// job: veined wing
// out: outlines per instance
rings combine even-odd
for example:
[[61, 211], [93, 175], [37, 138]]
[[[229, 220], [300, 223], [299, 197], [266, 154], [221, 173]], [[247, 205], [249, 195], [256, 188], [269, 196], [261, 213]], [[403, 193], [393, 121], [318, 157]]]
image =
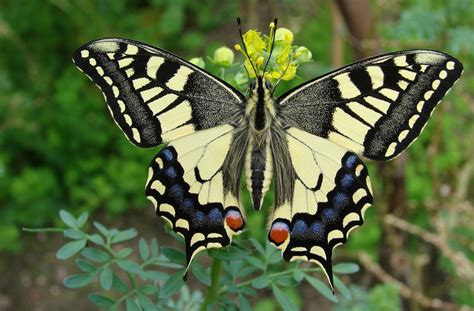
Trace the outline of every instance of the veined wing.
[[[288, 156], [292, 165], [293, 173], [289, 174], [293, 180], [280, 181], [289, 177], [277, 173], [275, 177], [277, 204], [271, 222], [269, 240], [281, 250], [284, 259], [288, 261], [301, 260], [310, 261], [319, 264], [325, 273], [332, 287], [333, 286], [332, 267], [332, 252], [335, 247], [346, 242], [349, 234], [353, 229], [363, 224], [365, 210], [371, 205], [373, 199], [369, 176], [366, 167], [356, 154], [328, 140], [295, 128], [289, 128], [286, 133], [286, 140], [289, 152]], [[291, 189], [287, 190], [278, 186], [285, 182], [291, 184]], [[274, 171], [279, 172], [285, 169], [276, 167]], [[281, 190], [289, 192], [282, 196]], [[280, 154], [284, 156], [285, 152], [281, 150]]]
[[131, 143], [141, 147], [152, 147], [195, 132], [233, 121], [242, 109], [244, 98], [242, 94], [223, 81], [169, 52], [140, 42], [125, 39], [112, 38], [93, 41], [84, 45], [74, 53], [73, 60], [78, 68], [86, 74], [102, 91], [113, 118]]
[[[242, 158], [237, 158], [233, 148], [240, 144], [234, 127], [230, 125], [221, 125], [207, 130], [200, 131], [173, 141], [160, 151], [150, 165], [146, 193], [149, 200], [153, 202], [157, 213], [172, 226], [173, 230], [185, 238], [188, 267], [196, 252], [210, 248], [219, 248], [230, 244], [232, 236], [242, 231], [244, 227], [244, 218], [238, 197], [240, 189], [239, 177], [242, 166]], [[232, 176], [237, 176], [237, 182], [232, 180]]]
[[278, 100], [280, 115], [288, 124], [337, 143], [359, 154], [375, 160], [387, 160], [395, 157], [410, 145], [419, 135], [436, 106], [461, 75], [464, 66], [456, 59], [443, 53], [429, 50], [408, 50], [374, 57], [358, 62], [308, 82], [281, 96]]

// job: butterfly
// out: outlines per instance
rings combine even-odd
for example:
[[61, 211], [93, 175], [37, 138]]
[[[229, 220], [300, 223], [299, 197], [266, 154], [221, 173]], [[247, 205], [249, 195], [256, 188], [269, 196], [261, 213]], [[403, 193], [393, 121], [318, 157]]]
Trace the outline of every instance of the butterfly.
[[373, 202], [372, 188], [366, 167], [360, 157], [382, 161], [394, 159], [418, 137], [437, 105], [461, 75], [463, 67], [458, 60], [444, 53], [423, 49], [399, 51], [362, 60], [309, 81], [274, 99], [271, 85], [262, 72], [256, 72], [256, 78], [250, 83], [247, 96], [217, 77], [165, 50], [137, 41], [118, 38], [94, 40], [82, 46], [74, 53], [73, 60], [77, 67], [101, 89], [113, 119], [133, 145], [146, 148], [165, 144], [150, 163], [145, 195], [153, 204], [157, 212], [185, 241], [188, 267], [196, 253], [206, 249], [223, 247], [230, 244], [233, 236], [243, 231], [245, 226], [244, 210], [240, 198], [241, 189], [240, 176], [244, 170], [254, 209], [259, 210], [273, 180], [275, 187], [275, 205], [270, 219], [268, 240], [282, 251], [283, 258], [288, 261], [301, 260], [313, 262], [320, 265], [332, 287], [332, 254], [335, 247], [346, 242], [350, 232], [363, 224], [365, 211]]

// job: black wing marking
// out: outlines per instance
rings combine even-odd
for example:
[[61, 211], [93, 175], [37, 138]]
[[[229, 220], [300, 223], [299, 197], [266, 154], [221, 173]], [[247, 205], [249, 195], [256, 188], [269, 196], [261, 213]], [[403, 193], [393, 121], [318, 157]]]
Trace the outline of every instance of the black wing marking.
[[223, 125], [191, 134], [173, 141], [160, 151], [150, 165], [149, 174], [146, 190], [146, 195], [155, 206], [157, 214], [169, 223], [175, 232], [183, 236], [185, 240], [188, 266], [196, 254], [200, 251], [211, 248], [220, 248], [230, 244], [232, 235], [240, 233], [244, 227], [244, 217], [238, 198], [239, 190], [239, 184], [230, 184], [225, 177], [227, 170], [232, 168], [227, 167], [227, 158], [235, 156], [229, 152], [234, 140], [234, 127], [230, 125]]
[[102, 91], [114, 120], [131, 142], [139, 147], [152, 147], [192, 133], [199, 130], [230, 122], [238, 116], [242, 108], [244, 96], [225, 82], [167, 51], [139, 42], [125, 39], [111, 38], [93, 41], [84, 45], [74, 53], [73, 60], [77, 67], [87, 75]]
[[280, 115], [288, 124], [337, 143], [357, 153], [375, 160], [387, 160], [395, 157], [410, 145], [419, 135], [436, 106], [461, 75], [464, 66], [456, 59], [443, 53], [429, 50], [409, 50], [374, 57], [350, 65], [308, 82], [281, 96], [278, 100]]
[[[276, 206], [271, 222], [269, 240], [281, 250], [284, 259], [288, 261], [301, 260], [314, 262], [321, 266], [333, 287], [332, 266], [332, 254], [335, 247], [346, 242], [349, 234], [355, 228], [362, 225], [365, 211], [372, 203], [373, 199], [370, 181], [366, 167], [356, 154], [330, 141], [295, 128], [289, 128], [287, 132], [286, 138], [294, 174], [293, 188], [289, 199]], [[277, 180], [284, 177], [276, 175], [275, 185], [282, 184]], [[276, 192], [283, 190], [276, 188]]]

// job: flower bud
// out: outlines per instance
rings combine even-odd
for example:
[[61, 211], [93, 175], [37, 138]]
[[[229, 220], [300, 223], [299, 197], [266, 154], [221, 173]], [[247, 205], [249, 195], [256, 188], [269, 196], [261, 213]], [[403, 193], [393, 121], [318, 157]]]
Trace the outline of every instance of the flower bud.
[[296, 73], [297, 65], [290, 64], [286, 70], [284, 76], [283, 74], [282, 80], [288, 81], [293, 79], [295, 77]]
[[283, 28], [279, 28], [276, 30], [275, 37], [275, 41], [279, 42], [283, 42], [288, 45], [291, 45], [293, 41], [293, 33], [289, 29]]
[[189, 60], [189, 62], [203, 69], [205, 68], [205, 63], [202, 58], [203, 57], [195, 57], [197, 58], [193, 58]]
[[298, 64], [300, 64], [308, 62], [312, 59], [312, 54], [310, 50], [303, 46], [301, 46], [297, 48], [295, 54], [295, 59]]
[[225, 47], [221, 47], [217, 49], [216, 49], [214, 53], [214, 57], [213, 60], [216, 65], [224, 67], [230, 67], [232, 64], [234, 60], [234, 55], [233, 51], [229, 48]]

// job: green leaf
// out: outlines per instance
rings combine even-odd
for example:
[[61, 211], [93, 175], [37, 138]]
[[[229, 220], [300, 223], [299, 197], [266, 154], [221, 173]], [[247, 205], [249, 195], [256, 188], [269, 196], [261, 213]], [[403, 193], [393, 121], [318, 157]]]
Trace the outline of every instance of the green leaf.
[[158, 243], [156, 239], [157, 238], [153, 238], [151, 241], [150, 245], [151, 251], [151, 256], [154, 257], [158, 256], [159, 252]]
[[148, 270], [150, 271], [145, 271], [145, 276], [149, 279], [150, 279], [154, 281], [164, 281], [168, 279], [169, 278], [169, 274], [160, 271]]
[[143, 274], [143, 272], [140, 266], [141, 265], [139, 265], [133, 261], [124, 259], [120, 259], [116, 261], [116, 262], [120, 268], [128, 272], [136, 274]]
[[247, 258], [247, 261], [252, 265], [262, 270], [266, 269], [265, 268], [265, 264], [262, 261], [255, 257], [250, 256], [250, 257]]
[[138, 293], [138, 299], [141, 306], [143, 307], [144, 311], [158, 311], [158, 309], [154, 303], [152, 302], [150, 298], [142, 294]]
[[87, 212], [82, 212], [84, 213], [81, 213], [77, 220], [77, 228], [79, 228], [83, 227], [86, 222], [87, 222], [88, 218], [88, 216], [89, 216]]
[[246, 311], [251, 311], [252, 309], [249, 302], [243, 294], [239, 293], [239, 310]]
[[240, 287], [240, 292], [245, 295], [248, 296], [256, 297], [255, 296], [257, 295], [257, 291], [254, 289], [250, 287], [246, 286], [241, 288]]
[[170, 277], [163, 285], [159, 295], [160, 299], [169, 297], [178, 292], [179, 290], [184, 284], [183, 275], [184, 277], [184, 270], [180, 270]]
[[340, 264], [336, 264], [333, 268], [333, 272], [335, 273], [342, 274], [350, 274], [355, 273], [359, 271], [359, 267], [357, 264], [353, 263], [338, 263]]
[[89, 236], [90, 241], [98, 245], [102, 245], [101, 246], [105, 245], [105, 242], [103, 238], [98, 234], [93, 234]]
[[282, 260], [282, 256], [280, 252], [278, 251], [274, 251], [276, 252], [272, 252], [270, 256], [268, 258], [268, 263], [271, 264], [275, 264], [281, 261]]
[[109, 255], [106, 253], [98, 249], [89, 247], [87, 247], [82, 250], [81, 254], [88, 259], [97, 262], [101, 262], [103, 263], [108, 261], [111, 259]]
[[75, 262], [81, 271], [89, 273], [93, 273], [97, 271], [98, 269], [89, 262], [83, 259], [78, 258]]
[[140, 256], [143, 261], [145, 261], [149, 258], [150, 254], [150, 250], [147, 243], [145, 239], [141, 238], [139, 241], [139, 250]]
[[195, 277], [202, 283], [207, 286], [210, 286], [211, 284], [211, 279], [208, 273], [204, 267], [196, 262], [192, 265], [191, 270], [192, 272]]
[[173, 262], [183, 264], [187, 263], [186, 262], [186, 258], [184, 253], [177, 250], [173, 248], [167, 247], [161, 247], [161, 253], [165, 255], [164, 256]]
[[137, 234], [136, 230], [132, 228], [133, 229], [123, 230], [125, 231], [120, 231], [111, 238], [111, 243], [118, 243], [132, 239], [137, 236]]
[[110, 238], [110, 233], [108, 229], [104, 226], [98, 222], [94, 221], [93, 224], [96, 229], [98, 229], [101, 234], [108, 238], [109, 236]]
[[126, 293], [127, 291], [128, 293], [128, 287], [126, 283], [118, 276], [114, 273], [113, 274], [113, 281], [112, 288], [115, 290]]
[[274, 278], [274, 283], [275, 283], [280, 286], [285, 287], [287, 287], [295, 285], [295, 280], [289, 275], [284, 275], [286, 276], [281, 276], [275, 279]]
[[128, 297], [126, 299], [126, 310], [129, 311], [141, 311], [140, 307], [137, 305], [135, 301], [134, 301]]
[[298, 310], [294, 304], [291, 300], [286, 293], [285, 293], [274, 284], [272, 284], [272, 287], [273, 293], [275, 297], [278, 301], [283, 310], [288, 311]]
[[73, 228], [77, 228], [77, 222], [75, 218], [70, 213], [65, 210], [60, 210], [60, 217], [63, 222], [68, 226]]
[[315, 278], [308, 275], [304, 275], [307, 282], [329, 300], [334, 302], [338, 302], [338, 301], [337, 297], [333, 294], [332, 290], [325, 284], [319, 280]]
[[304, 274], [299, 267], [295, 269], [293, 273], [293, 278], [299, 283], [303, 280], [304, 276]]
[[63, 282], [64, 285], [69, 288], [78, 288], [83, 287], [87, 285], [91, 282], [93, 278], [92, 274], [86, 273], [88, 274], [79, 274], [71, 275], [65, 278]]
[[101, 271], [99, 279], [101, 287], [105, 290], [107, 291], [111, 289], [112, 288], [113, 280], [113, 275], [112, 271], [108, 266]]
[[260, 255], [265, 257], [265, 250], [261, 243], [260, 242], [254, 238], [251, 238], [250, 241], [252, 244], [256, 249]]
[[90, 301], [99, 307], [104, 308], [108, 308], [114, 305], [115, 301], [112, 299], [103, 295], [95, 293], [93, 293], [88, 296], [88, 297]]
[[64, 230], [64, 235], [69, 238], [78, 240], [79, 239], [83, 239], [87, 236], [83, 232], [75, 229], [68, 229]]
[[251, 283], [252, 287], [256, 288], [257, 289], [261, 289], [266, 288], [269, 284], [269, 280], [267, 276], [265, 275], [264, 275], [257, 278]]
[[335, 275], [334, 276], [334, 282], [335, 288], [339, 290], [339, 291], [343, 296], [345, 298], [349, 300], [353, 299], [350, 291], [346, 285], [340, 280], [340, 278]]
[[234, 246], [230, 246], [228, 247], [217, 249], [211, 249], [210, 252], [211, 256], [216, 259], [227, 261], [231, 261], [244, 259], [248, 258], [250, 255], [249, 251], [243, 250]]
[[133, 253], [133, 249], [128, 247], [126, 248], [124, 248], [117, 252], [117, 257], [121, 259], [123, 259], [129, 256]]
[[69, 258], [76, 254], [84, 248], [86, 244], [86, 240], [77, 240], [79, 241], [74, 241], [66, 243], [63, 247], [60, 248], [56, 254], [57, 259], [64, 260]]

